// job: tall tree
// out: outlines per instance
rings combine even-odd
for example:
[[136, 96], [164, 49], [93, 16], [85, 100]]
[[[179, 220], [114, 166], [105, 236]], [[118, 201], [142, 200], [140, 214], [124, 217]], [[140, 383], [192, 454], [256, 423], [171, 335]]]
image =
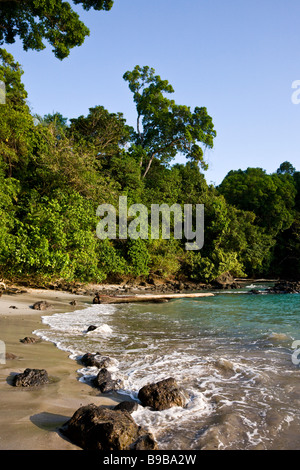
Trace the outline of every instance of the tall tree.
[[281, 164], [277, 170], [277, 174], [285, 174], [287, 173], [292, 175], [294, 174], [296, 170], [295, 168], [290, 162], [286, 161], [282, 163]]
[[[0, 45], [4, 43], [13, 44], [17, 36], [21, 38], [25, 50], [33, 49], [39, 51], [45, 48], [44, 40], [50, 43], [57, 58], [63, 59], [69, 55], [71, 48], [82, 45], [86, 36], [89, 36], [89, 30], [85, 24], [80, 20], [79, 16], [72, 8], [70, 2], [66, 2], [62, 0], [0, 0]], [[110, 10], [113, 5], [113, 0], [73, 0], [74, 5], [81, 4], [84, 9], [88, 10], [92, 8], [96, 10]]]
[[129, 141], [132, 130], [126, 123], [122, 113], [110, 113], [102, 106], [96, 106], [89, 109], [89, 114], [86, 116], [81, 116], [70, 120], [71, 122], [69, 133], [73, 137], [75, 142], [79, 145], [83, 145], [94, 151], [98, 157], [110, 157], [119, 153], [121, 147], [125, 145]]
[[160, 76], [155, 75], [155, 70], [147, 66], [141, 67], [137, 65], [133, 71], [127, 71], [123, 77], [128, 83], [136, 105], [137, 115], [137, 122], [133, 149], [139, 160], [143, 178], [145, 178], [155, 158], [164, 163], [168, 163], [179, 153], [183, 154], [188, 158], [199, 163], [203, 169], [207, 168], [204, 158], [203, 147], [212, 148], [216, 134], [212, 120], [205, 107], [196, 107], [193, 112], [188, 106], [176, 104], [174, 100], [168, 98], [164, 95], [175, 92], [167, 80], [162, 80]]

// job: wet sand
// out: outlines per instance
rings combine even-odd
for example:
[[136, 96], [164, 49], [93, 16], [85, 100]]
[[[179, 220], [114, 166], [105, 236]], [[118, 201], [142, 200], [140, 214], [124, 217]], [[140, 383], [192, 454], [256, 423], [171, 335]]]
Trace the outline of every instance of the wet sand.
[[[4, 294], [0, 300], [0, 340], [5, 343], [6, 353], [14, 354], [17, 358], [7, 359], [5, 364], [0, 364], [0, 450], [72, 450], [79, 449], [61, 436], [58, 431], [58, 427], [67, 421], [80, 406], [92, 403], [111, 406], [116, 403], [111, 397], [99, 396], [99, 392], [88, 385], [78, 381], [78, 375], [77, 371], [81, 366], [69, 358], [68, 353], [61, 351], [53, 343], [42, 341], [32, 344], [23, 344], [20, 340], [27, 336], [34, 337], [33, 331], [42, 327], [41, 316], [83, 308], [87, 303], [91, 303], [91, 298], [62, 292], [30, 289], [26, 293], [13, 295]], [[14, 374], [22, 372], [27, 368], [46, 369], [50, 378], [50, 384], [37, 388], [19, 388], [12, 386], [12, 378]], [[48, 311], [37, 311], [30, 308], [35, 301], [46, 300], [54, 306]], [[76, 308], [69, 304], [70, 300], [77, 300]], [[18, 307], [12, 310], [11, 306]]]

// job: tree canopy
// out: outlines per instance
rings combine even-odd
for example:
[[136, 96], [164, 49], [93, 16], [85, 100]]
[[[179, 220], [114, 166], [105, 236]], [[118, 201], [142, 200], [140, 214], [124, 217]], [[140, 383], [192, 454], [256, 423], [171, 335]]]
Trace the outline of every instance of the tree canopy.
[[124, 74], [124, 79], [128, 82], [130, 91], [132, 92], [137, 112], [137, 120], [136, 131], [133, 136], [134, 151], [139, 161], [143, 178], [145, 178], [155, 158], [164, 163], [169, 163], [179, 153], [200, 164], [203, 169], [207, 168], [204, 158], [203, 148], [212, 148], [216, 134], [212, 120], [205, 107], [196, 107], [193, 112], [188, 106], [176, 104], [174, 100], [169, 99], [164, 95], [174, 93], [173, 88], [167, 80], [163, 80], [159, 75], [155, 75], [155, 70], [147, 66], [142, 67], [136, 66], [133, 71], [129, 71]]
[[[10, 44], [14, 43], [17, 36], [21, 39], [25, 50], [33, 49], [39, 51], [44, 49], [46, 40], [53, 48], [53, 52], [57, 58], [63, 59], [69, 55], [70, 51], [73, 47], [82, 45], [85, 39], [90, 33], [86, 25], [80, 20], [79, 16], [72, 8], [72, 2], [60, 0], [0, 0], [0, 45], [5, 43]], [[92, 9], [97, 10], [110, 10], [114, 4], [113, 0], [73, 0], [73, 4], [79, 4], [86, 10]]]
[[[228, 270], [235, 276], [290, 276], [300, 279], [300, 172], [286, 162], [279, 166], [280, 171], [270, 174], [260, 168], [230, 171], [218, 188], [208, 184], [205, 178], [203, 148], [212, 146], [215, 133], [211, 119], [204, 108], [191, 109], [179, 105], [165, 96], [173, 91], [170, 84], [155, 74], [153, 69], [137, 67], [126, 74], [137, 108], [137, 129], [132, 129], [121, 112], [112, 113], [99, 104], [90, 108], [87, 115], [69, 119], [58, 112], [39, 117], [32, 115], [26, 102], [27, 94], [22, 81], [22, 68], [7, 51], [0, 50], [0, 78], [7, 86], [6, 105], [0, 105], [0, 275], [15, 281], [24, 279], [45, 284], [61, 279], [68, 281], [100, 282], [106, 279], [117, 280], [155, 275], [165, 279], [190, 280], [197, 282], [209, 282]], [[205, 204], [205, 243], [200, 251], [185, 251], [185, 239], [177, 239], [173, 236], [174, 220], [171, 220], [171, 238], [124, 240], [99, 240], [96, 235], [97, 217], [95, 212], [100, 203], [108, 203], [118, 207], [119, 197], [126, 195], [129, 204], [142, 203], [151, 211], [151, 204]], [[188, 158], [186, 164], [171, 164], [177, 152], [184, 153]]]

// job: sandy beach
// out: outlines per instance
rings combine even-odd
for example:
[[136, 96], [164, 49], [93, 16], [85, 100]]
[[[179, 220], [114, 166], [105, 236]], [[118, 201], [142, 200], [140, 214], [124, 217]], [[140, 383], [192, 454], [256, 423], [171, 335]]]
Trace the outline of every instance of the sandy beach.
[[[83, 308], [87, 303], [91, 303], [92, 298], [58, 291], [31, 289], [26, 289], [27, 292], [10, 295], [4, 293], [0, 300], [0, 340], [5, 343], [6, 353], [18, 356], [13, 359], [7, 359], [5, 364], [0, 364], [0, 450], [72, 450], [79, 449], [61, 436], [58, 432], [58, 427], [67, 421], [80, 406], [92, 403], [99, 405], [115, 405], [115, 401], [109, 397], [99, 396], [99, 392], [86, 384], [79, 382], [77, 370], [81, 367], [73, 360], [69, 359], [68, 354], [56, 348], [54, 344], [40, 340], [33, 344], [25, 344], [19, 341], [27, 336], [34, 337], [32, 332], [41, 327], [41, 316]], [[37, 389], [17, 388], [12, 385], [12, 378], [14, 374], [22, 372], [27, 368], [46, 369], [50, 378], [50, 383]], [[31, 308], [34, 303], [41, 300], [46, 300], [54, 307], [46, 311], [37, 311]], [[76, 308], [70, 305], [71, 300], [77, 300]]]

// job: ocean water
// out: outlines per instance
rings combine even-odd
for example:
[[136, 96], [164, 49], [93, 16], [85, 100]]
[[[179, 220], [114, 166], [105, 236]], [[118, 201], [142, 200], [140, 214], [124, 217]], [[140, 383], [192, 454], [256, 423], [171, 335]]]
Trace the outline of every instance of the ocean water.
[[[176, 407], [163, 411], [152, 411], [141, 406], [133, 414], [135, 421], [153, 433], [161, 449], [182, 450], [211, 449], [300, 449], [300, 367], [291, 357], [298, 358], [293, 342], [300, 339], [300, 294], [264, 295], [250, 295], [252, 284], [241, 290], [216, 292], [214, 297], [194, 299], [183, 299], [160, 304], [87, 305], [86, 309], [67, 313], [43, 316], [44, 328], [34, 332], [47, 340], [54, 342], [58, 348], [68, 351], [74, 360], [87, 352], [99, 352], [114, 359], [111, 369], [114, 377], [119, 379], [121, 384], [119, 394], [125, 399], [129, 397], [137, 401], [138, 390], [146, 384], [173, 376], [188, 396], [186, 407]], [[89, 382], [98, 372], [96, 368], [83, 368], [78, 365], [78, 380]], [[99, 327], [95, 330], [87, 333], [87, 327], [92, 324]]]

